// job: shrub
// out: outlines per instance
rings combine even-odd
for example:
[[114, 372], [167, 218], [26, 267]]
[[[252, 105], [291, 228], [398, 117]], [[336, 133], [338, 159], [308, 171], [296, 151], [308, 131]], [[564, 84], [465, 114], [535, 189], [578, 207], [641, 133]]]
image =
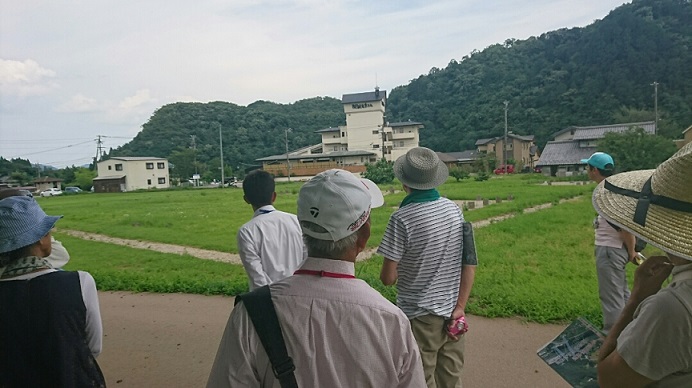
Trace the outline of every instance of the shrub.
[[391, 183], [394, 179], [393, 164], [387, 161], [384, 158], [373, 164], [369, 163], [366, 164], [366, 170], [363, 174], [363, 177], [369, 179], [377, 184]]
[[453, 167], [449, 169], [449, 174], [456, 179], [457, 182], [461, 181], [460, 180], [469, 178], [470, 176], [469, 172], [461, 168], [457, 167]]
[[474, 178], [476, 182], [477, 181], [485, 181], [489, 179], [489, 175], [485, 172], [481, 172]]

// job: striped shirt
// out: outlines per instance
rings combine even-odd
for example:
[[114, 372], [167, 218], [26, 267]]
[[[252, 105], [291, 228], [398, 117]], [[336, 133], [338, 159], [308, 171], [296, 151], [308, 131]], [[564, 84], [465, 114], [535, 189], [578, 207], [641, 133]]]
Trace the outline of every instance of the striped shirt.
[[446, 317], [450, 316], [457, 302], [462, 266], [461, 258], [463, 213], [455, 203], [445, 198], [440, 198], [435, 201], [409, 204], [399, 209], [392, 214], [377, 252], [390, 260], [398, 262], [397, 269], [398, 274], [397, 287], [398, 291], [397, 304], [410, 319], [429, 314]]

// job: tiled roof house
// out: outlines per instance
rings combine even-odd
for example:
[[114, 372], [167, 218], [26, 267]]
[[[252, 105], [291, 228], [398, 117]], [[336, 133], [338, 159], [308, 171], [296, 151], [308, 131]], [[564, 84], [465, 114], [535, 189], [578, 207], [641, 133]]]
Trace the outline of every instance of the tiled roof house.
[[546, 175], [559, 176], [566, 176], [583, 173], [586, 165], [580, 161], [586, 159], [597, 150], [597, 142], [604, 137], [606, 133], [615, 132], [621, 133], [633, 128], [642, 128], [646, 133], [654, 134], [655, 129], [653, 121], [647, 122], [629, 123], [599, 126], [579, 127], [575, 126], [566, 128], [553, 134], [554, 140], [547, 143], [536, 166], [541, 168]]

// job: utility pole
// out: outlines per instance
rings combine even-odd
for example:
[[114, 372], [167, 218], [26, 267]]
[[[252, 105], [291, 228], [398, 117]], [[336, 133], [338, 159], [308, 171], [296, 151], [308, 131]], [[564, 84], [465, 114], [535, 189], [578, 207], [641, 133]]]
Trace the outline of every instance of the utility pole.
[[196, 188], [199, 184], [199, 177], [197, 169], [196, 152], [196, 136], [194, 135], [190, 135], [191, 137], [191, 147], [193, 150], [193, 157], [194, 159], [193, 164], [195, 169], [195, 173], [193, 177], [195, 184]]
[[505, 126], [504, 131], [503, 152], [503, 163], [501, 164], [505, 165], [505, 169], [506, 169], [507, 161], [507, 152], [508, 130], [508, 107], [509, 101], [505, 100], [504, 103], [504, 112]]
[[221, 174], [221, 187], [223, 188], [225, 184], [224, 163], [223, 156], [223, 152], [222, 131], [222, 127], [220, 123], [218, 123], [219, 129], [219, 134], [220, 150], [220, 154]]
[[193, 162], [195, 169], [195, 174], [199, 173], [198, 172], [197, 170], [196, 153], [196, 135], [191, 135], [191, 147], [193, 150], [194, 162]]
[[290, 162], [289, 159], [288, 140], [288, 132], [292, 131], [292, 129], [290, 128], [286, 128], [285, 131], [285, 138], [286, 156], [287, 168], [288, 176], [288, 180], [289, 184], [291, 182], [290, 178], [291, 172]]
[[657, 100], [657, 88], [659, 84], [659, 83], [655, 81], [650, 85], [654, 86], [654, 104], [655, 114], [654, 131], [654, 135], [657, 134], [658, 120]]
[[97, 140], [96, 138], [97, 146], [97, 151], [94, 164], [96, 165], [100, 158], [103, 154], [102, 140], [101, 139], [102, 135], [97, 135]]

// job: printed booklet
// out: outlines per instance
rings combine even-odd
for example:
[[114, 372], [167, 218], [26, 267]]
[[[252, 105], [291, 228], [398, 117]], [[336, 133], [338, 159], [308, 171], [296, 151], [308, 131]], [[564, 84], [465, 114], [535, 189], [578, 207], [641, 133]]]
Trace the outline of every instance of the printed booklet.
[[604, 334], [584, 318], [580, 317], [574, 321], [554, 339], [538, 350], [537, 354], [542, 359], [573, 387], [598, 387], [596, 366], [598, 359], [598, 353], [605, 338]]

